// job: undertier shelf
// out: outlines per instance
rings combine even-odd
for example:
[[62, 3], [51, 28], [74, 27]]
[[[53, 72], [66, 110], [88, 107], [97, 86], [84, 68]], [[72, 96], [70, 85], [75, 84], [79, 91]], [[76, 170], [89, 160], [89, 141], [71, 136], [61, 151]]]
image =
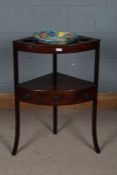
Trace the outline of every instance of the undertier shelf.
[[94, 98], [96, 93], [94, 83], [85, 80], [79, 79], [74, 77], [59, 73], [55, 74], [51, 73], [35, 79], [22, 83], [21, 82], [17, 88], [17, 93], [18, 91], [20, 101], [36, 104], [49, 105], [65, 105], [79, 103], [91, 100]]

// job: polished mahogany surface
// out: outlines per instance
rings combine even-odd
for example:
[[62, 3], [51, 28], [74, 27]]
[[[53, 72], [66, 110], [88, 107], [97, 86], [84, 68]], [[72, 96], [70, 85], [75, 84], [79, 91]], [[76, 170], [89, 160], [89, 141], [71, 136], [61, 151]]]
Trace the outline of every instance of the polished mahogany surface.
[[66, 75], [59, 73], [57, 73], [56, 78], [57, 79], [53, 79], [55, 78], [53, 73], [25, 82], [18, 85], [17, 91], [20, 101], [36, 104], [49, 105], [66, 105], [71, 104], [80, 103], [91, 100], [95, 97], [96, 93], [94, 83], [80, 79], [76, 78]]
[[59, 45], [55, 45], [43, 44], [38, 42], [34, 42], [36, 41], [31, 37], [26, 38], [17, 40], [13, 42], [14, 45], [17, 50], [26, 52], [39, 53], [51, 54], [54, 53], [52, 54], [58, 53], [56, 54], [69, 53], [73, 53], [86, 51], [95, 49], [98, 45], [98, 44], [100, 41], [100, 40], [92, 38], [81, 36], [79, 36], [78, 40], [75, 42], [71, 44]]
[[79, 103], [91, 100], [93, 100], [96, 95], [96, 87], [95, 83], [87, 81], [73, 77], [59, 73], [57, 71], [57, 55], [59, 54], [66, 53], [72, 53], [85, 51], [95, 49], [98, 47], [100, 40], [92, 38], [81, 36], [80, 36], [77, 41], [71, 44], [59, 45], [54, 45], [44, 44], [37, 42], [31, 37], [26, 38], [17, 40], [13, 42], [13, 44], [15, 51], [20, 51], [36, 53], [53, 54], [53, 73], [31, 80], [27, 82], [21, 83], [16, 86], [16, 92], [20, 101], [37, 104], [52, 105], [65, 105]]
[[[92, 101], [92, 135], [95, 151], [100, 154], [100, 149], [98, 144], [97, 135], [96, 125], [97, 121], [97, 105], [98, 83], [99, 69], [100, 41], [98, 39], [80, 36], [77, 41], [71, 44], [61, 45], [52, 45], [39, 43], [35, 42], [33, 38], [31, 37], [26, 38], [13, 41], [13, 48], [14, 70], [14, 78], [15, 100], [15, 137], [14, 144], [12, 152], [12, 155], [16, 155], [19, 142], [20, 130], [20, 102], [43, 105], [53, 105], [53, 134], [57, 134], [58, 130], [57, 123], [58, 114], [57, 109], [58, 111], [57, 105], [65, 105], [76, 104], [89, 101]], [[95, 54], [94, 55], [94, 75], [93, 82], [91, 82], [59, 73], [58, 74], [57, 67], [57, 54], [65, 54], [81, 52], [89, 51], [94, 50]], [[26, 82], [20, 83], [19, 80], [19, 57], [18, 55], [19, 51], [26, 52], [35, 53], [52, 54], [52, 73], [43, 76]]]
[[48, 74], [32, 80], [26, 81], [28, 82], [21, 83], [20, 82], [19, 87], [23, 87], [23, 88], [32, 90], [33, 91], [38, 91], [40, 92], [49, 91], [47, 92], [52, 91], [60, 92], [69, 91], [67, 92], [72, 91], [81, 91], [82, 89], [86, 89], [92, 86], [94, 86], [94, 83], [92, 83], [88, 81], [77, 78], [67, 75], [59, 73], [57, 73], [56, 77], [56, 81], [54, 78], [54, 74], [52, 73], [50, 74]]

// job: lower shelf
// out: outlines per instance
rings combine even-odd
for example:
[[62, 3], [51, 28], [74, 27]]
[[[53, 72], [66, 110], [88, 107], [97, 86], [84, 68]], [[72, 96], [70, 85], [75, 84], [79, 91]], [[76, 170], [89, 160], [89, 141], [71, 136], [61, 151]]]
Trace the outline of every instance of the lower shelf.
[[94, 85], [94, 83], [80, 79], [66, 75], [60, 73], [54, 74], [52, 73], [29, 81], [19, 84], [16, 91], [19, 101], [25, 102], [28, 103], [44, 105], [62, 105], [75, 104], [84, 102], [92, 100], [96, 97], [96, 89]]

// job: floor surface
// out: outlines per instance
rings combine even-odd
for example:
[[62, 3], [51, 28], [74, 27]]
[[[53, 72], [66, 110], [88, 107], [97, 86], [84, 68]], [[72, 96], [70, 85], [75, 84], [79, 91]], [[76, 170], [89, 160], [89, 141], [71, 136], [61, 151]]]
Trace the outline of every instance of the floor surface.
[[117, 173], [117, 110], [98, 110], [98, 135], [101, 152], [100, 154], [96, 154], [94, 150], [92, 141], [91, 132], [91, 110], [87, 110], [69, 109], [68, 108], [62, 109], [60, 108], [58, 113], [59, 125], [59, 131], [57, 135], [53, 135], [52, 130], [52, 108], [47, 109], [33, 110], [21, 110], [21, 131], [20, 142], [17, 156], [12, 156], [11, 153], [14, 137], [14, 111], [10, 111], [2, 110], [0, 112], [0, 175], [116, 175]]

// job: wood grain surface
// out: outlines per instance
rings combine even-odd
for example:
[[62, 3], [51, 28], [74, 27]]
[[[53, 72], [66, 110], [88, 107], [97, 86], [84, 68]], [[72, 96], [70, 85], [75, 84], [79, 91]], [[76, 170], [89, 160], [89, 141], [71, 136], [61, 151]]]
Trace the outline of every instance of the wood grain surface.
[[[99, 93], [98, 96], [98, 108], [101, 109], [117, 109], [117, 93]], [[14, 110], [14, 95], [9, 93], [1, 93], [0, 96], [0, 109], [13, 110]], [[92, 105], [92, 102], [87, 102], [85, 103], [73, 105], [70, 105], [60, 106], [60, 108], [71, 108], [86, 109], [90, 109]], [[21, 103], [21, 109], [36, 109], [43, 108], [47, 108], [50, 106], [34, 105], [26, 103]]]

